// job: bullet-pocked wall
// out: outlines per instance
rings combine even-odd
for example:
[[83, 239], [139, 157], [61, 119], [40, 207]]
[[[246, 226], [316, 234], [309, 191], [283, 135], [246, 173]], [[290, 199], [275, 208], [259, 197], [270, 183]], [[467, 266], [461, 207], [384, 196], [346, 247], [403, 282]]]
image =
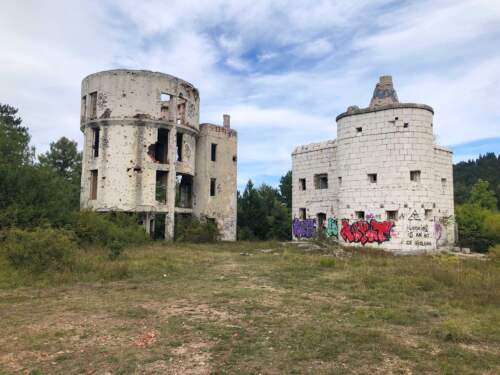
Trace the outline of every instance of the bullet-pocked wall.
[[[170, 75], [157, 72], [119, 69], [91, 74], [83, 80], [81, 96], [81, 127], [85, 138], [82, 175], [81, 207], [98, 211], [121, 211], [142, 213], [147, 232], [154, 232], [155, 221], [165, 220], [164, 232], [165, 238], [173, 238], [176, 213], [187, 215], [194, 214], [193, 209], [195, 192], [194, 187], [199, 130], [199, 92], [192, 84]], [[198, 216], [203, 216], [204, 212], [197, 212]], [[233, 189], [236, 193], [236, 182]]]
[[353, 106], [337, 117], [337, 139], [332, 145], [327, 164], [325, 160], [325, 146], [318, 147], [314, 145], [300, 146], [293, 152], [293, 192], [294, 238], [311, 236], [324, 228], [327, 235], [336, 237], [342, 242], [352, 245], [369, 245], [397, 251], [410, 251], [431, 250], [454, 243], [454, 218], [452, 162], [450, 151], [433, 143], [433, 109], [426, 105], [399, 102], [390, 77], [385, 76], [378, 83], [369, 107], [362, 109]]
[[200, 125], [199, 145], [196, 160], [197, 168], [195, 182], [195, 189], [196, 193], [194, 210], [196, 214], [202, 213], [217, 223], [223, 240], [236, 240], [237, 228], [236, 218], [237, 214], [237, 194], [235, 188], [237, 181], [237, 132], [229, 127], [229, 117], [225, 117], [224, 127], [206, 123]]

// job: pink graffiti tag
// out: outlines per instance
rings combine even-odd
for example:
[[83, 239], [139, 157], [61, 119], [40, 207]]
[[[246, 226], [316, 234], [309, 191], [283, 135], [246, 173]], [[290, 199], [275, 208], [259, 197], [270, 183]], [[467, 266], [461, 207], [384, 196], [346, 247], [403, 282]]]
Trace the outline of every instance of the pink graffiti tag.
[[441, 239], [443, 230], [441, 224], [437, 223], [434, 224], [435, 236], [437, 240], [439, 240]]
[[359, 242], [363, 244], [375, 242], [380, 243], [391, 240], [390, 234], [394, 224], [392, 221], [377, 222], [379, 221], [373, 219], [368, 222], [364, 220], [357, 221], [350, 225], [348, 219], [342, 219], [342, 228], [340, 233], [345, 242]]

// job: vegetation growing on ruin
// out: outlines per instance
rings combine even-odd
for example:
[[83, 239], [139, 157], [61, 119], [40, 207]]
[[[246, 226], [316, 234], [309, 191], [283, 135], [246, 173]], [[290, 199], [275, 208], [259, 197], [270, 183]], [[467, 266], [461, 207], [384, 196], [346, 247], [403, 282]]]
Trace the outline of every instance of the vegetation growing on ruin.
[[285, 373], [289, 374], [374, 373], [436, 373], [463, 374], [498, 373], [500, 369], [500, 264], [497, 251], [482, 259], [448, 256], [426, 256], [396, 257], [370, 251], [333, 256], [329, 250], [305, 252], [291, 245], [274, 242], [246, 242], [215, 244], [156, 243], [126, 249], [120, 258], [112, 262], [104, 249], [97, 247], [77, 252], [73, 268], [36, 275], [20, 272], [0, 258], [0, 373], [169, 373]]

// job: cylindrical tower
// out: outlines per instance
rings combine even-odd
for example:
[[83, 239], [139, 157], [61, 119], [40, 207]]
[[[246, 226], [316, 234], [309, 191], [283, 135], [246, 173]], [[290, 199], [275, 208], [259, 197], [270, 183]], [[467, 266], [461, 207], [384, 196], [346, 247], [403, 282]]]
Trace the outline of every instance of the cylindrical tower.
[[164, 73], [120, 69], [101, 72], [89, 75], [82, 81], [81, 100], [81, 129], [84, 134], [84, 144], [82, 176], [81, 207], [98, 211], [119, 211], [144, 213], [144, 223], [148, 232], [153, 231], [154, 218], [160, 212], [165, 218], [165, 237], [172, 238], [174, 212], [192, 213], [193, 178], [195, 174], [196, 137], [199, 131], [199, 92], [192, 84]]
[[[433, 138], [433, 109], [427, 105], [399, 102], [390, 76], [383, 76], [376, 87], [369, 108], [349, 107], [348, 111], [337, 116], [337, 174], [334, 181], [338, 192], [338, 201], [337, 213], [339, 220], [339, 238], [346, 243], [361, 242], [351, 236], [361, 236], [362, 241], [382, 243], [384, 248], [399, 250], [435, 249], [437, 240], [434, 225], [441, 217], [452, 214], [453, 204], [449, 194], [451, 187], [444, 184], [452, 184], [451, 170], [446, 169], [442, 170], [436, 167], [436, 147]], [[371, 228], [370, 223], [374, 219], [374, 225], [386, 225], [386, 227]]]

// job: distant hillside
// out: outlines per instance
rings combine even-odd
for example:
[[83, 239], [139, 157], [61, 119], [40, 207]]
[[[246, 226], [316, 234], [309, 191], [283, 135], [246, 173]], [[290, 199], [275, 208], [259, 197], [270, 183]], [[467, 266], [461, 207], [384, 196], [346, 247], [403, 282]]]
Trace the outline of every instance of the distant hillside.
[[453, 166], [454, 178], [454, 182], [455, 204], [463, 204], [469, 197], [470, 192], [472, 185], [479, 179], [487, 180], [490, 184], [490, 189], [494, 191], [500, 208], [500, 153], [497, 157], [494, 153], [488, 153], [481, 156], [477, 159], [458, 163]]

